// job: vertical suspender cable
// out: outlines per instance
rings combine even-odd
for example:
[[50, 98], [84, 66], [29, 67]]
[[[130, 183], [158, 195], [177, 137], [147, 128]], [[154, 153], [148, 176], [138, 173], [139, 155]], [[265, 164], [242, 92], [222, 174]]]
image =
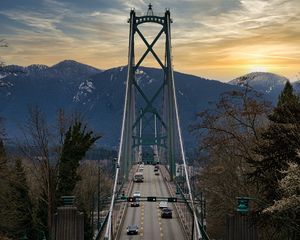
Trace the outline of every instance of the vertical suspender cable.
[[[142, 129], [143, 125], [142, 124], [143, 118], [140, 119], [139, 132], [139, 159], [138, 157], [140, 164], [142, 161]], [[142, 115], [142, 111], [144, 110], [140, 110], [140, 115]]]

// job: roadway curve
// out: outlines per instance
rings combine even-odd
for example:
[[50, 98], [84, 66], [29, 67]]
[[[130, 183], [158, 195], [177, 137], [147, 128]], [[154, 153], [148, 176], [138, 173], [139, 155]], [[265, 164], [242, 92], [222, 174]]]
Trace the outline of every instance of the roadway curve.
[[[141, 202], [140, 207], [132, 207], [128, 206], [128, 208], [121, 231], [119, 239], [124, 240], [133, 239], [156, 240], [184, 240], [185, 238], [177, 216], [173, 210], [173, 219], [162, 219], [160, 216], [159, 201], [157, 202]], [[165, 197], [169, 196], [167, 188], [165, 184], [161, 175], [158, 176], [154, 175], [154, 166], [148, 165], [144, 165], [144, 183], [134, 183], [132, 193], [136, 191], [140, 191], [142, 197], [153, 196], [161, 197]], [[133, 224], [138, 225], [139, 229], [139, 235], [127, 235], [126, 230], [127, 226]], [[174, 211], [174, 205], [173, 207], [171, 202], [169, 205]]]

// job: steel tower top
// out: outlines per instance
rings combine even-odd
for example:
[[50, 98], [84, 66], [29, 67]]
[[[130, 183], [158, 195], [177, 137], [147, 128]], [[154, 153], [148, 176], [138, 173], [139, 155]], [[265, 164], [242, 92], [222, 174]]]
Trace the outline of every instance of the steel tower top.
[[153, 16], [154, 15], [152, 7], [152, 5], [153, 4], [149, 3], [147, 12], [147, 16]]

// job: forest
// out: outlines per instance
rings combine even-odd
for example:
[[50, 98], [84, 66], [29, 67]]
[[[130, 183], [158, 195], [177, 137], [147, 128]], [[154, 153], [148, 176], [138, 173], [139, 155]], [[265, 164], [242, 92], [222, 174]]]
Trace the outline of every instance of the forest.
[[218, 102], [212, 104], [210, 109], [199, 113], [197, 123], [191, 126], [191, 132], [199, 137], [197, 164], [201, 170], [197, 173], [196, 184], [197, 191], [203, 193], [207, 202], [207, 226], [210, 237], [216, 239], [222, 239], [225, 229], [225, 216], [235, 212], [237, 207], [237, 197], [250, 197], [250, 212], [251, 218], [258, 227], [259, 239], [267, 240], [276, 239], [299, 239], [300, 229], [300, 170], [299, 166], [300, 152], [300, 97], [295, 93], [291, 84], [287, 82], [278, 99], [277, 105], [274, 107], [263, 98], [262, 94], [255, 91], [249, 86], [245, 86], [243, 91], [233, 91], [222, 94]]

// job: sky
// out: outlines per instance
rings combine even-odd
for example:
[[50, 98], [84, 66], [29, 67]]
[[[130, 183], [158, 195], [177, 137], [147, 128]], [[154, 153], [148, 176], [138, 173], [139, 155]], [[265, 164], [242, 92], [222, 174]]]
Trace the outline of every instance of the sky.
[[[173, 22], [171, 27], [172, 35], [172, 50], [174, 70], [207, 78], [220, 80], [225, 82], [250, 72], [258, 71], [271, 72], [288, 77], [292, 81], [300, 79], [300, 0], [152, 0], [154, 14], [159, 15], [163, 14], [166, 8], [170, 9]], [[129, 25], [128, 21], [130, 9], [134, 8], [137, 14], [141, 15], [147, 11], [147, 6], [151, 1], [136, 0], [1, 0], [0, 7], [0, 40], [5, 39], [4, 43], [9, 46], [0, 48], [0, 60], [8, 64], [15, 64], [25, 66], [32, 64], [45, 64], [49, 66], [66, 59], [72, 59], [102, 69], [106, 69], [123, 65], [127, 65]], [[140, 29], [150, 42], [160, 29], [157, 25], [141, 25]], [[143, 42], [136, 35], [136, 60], [140, 57], [145, 49]], [[154, 50], [163, 58], [163, 45], [164, 37], [155, 46]], [[146, 66], [160, 67], [150, 54], [145, 61]]]

